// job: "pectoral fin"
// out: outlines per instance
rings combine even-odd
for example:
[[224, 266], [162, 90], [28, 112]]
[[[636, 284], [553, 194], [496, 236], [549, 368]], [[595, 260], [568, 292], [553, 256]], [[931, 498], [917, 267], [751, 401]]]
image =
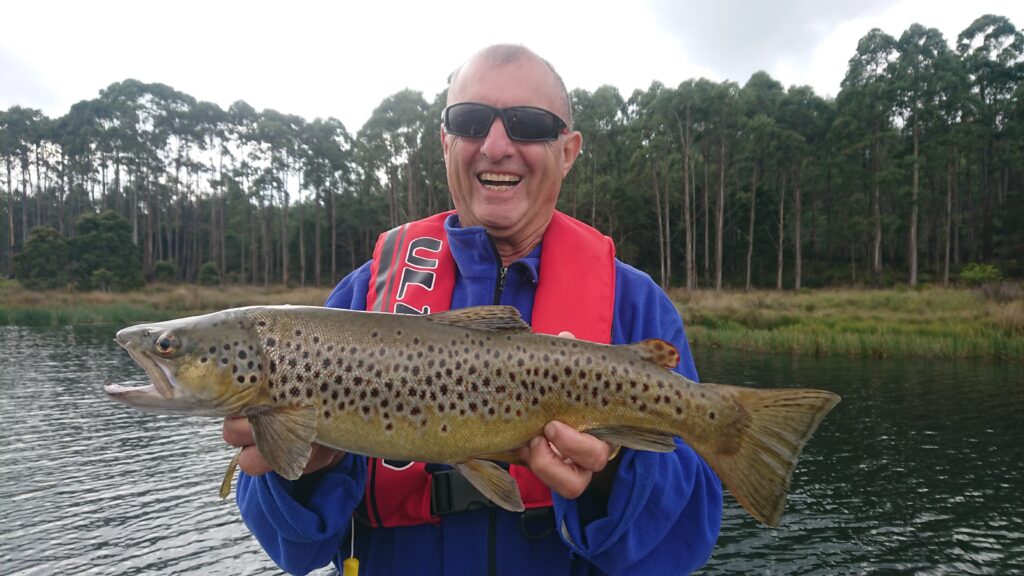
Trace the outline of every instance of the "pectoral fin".
[[316, 410], [309, 405], [283, 408], [249, 416], [249, 420], [259, 452], [276, 473], [287, 479], [294, 480], [300, 477], [309, 459], [316, 434]]
[[231, 484], [239, 463], [239, 460], [243, 449], [240, 448], [230, 461], [226, 471], [219, 491], [219, 495], [221, 499], [225, 499], [230, 494]]
[[474, 459], [466, 462], [453, 464], [455, 468], [479, 491], [497, 505], [507, 510], [515, 512], [521, 512], [525, 510], [517, 484], [505, 469], [493, 462], [479, 459]]

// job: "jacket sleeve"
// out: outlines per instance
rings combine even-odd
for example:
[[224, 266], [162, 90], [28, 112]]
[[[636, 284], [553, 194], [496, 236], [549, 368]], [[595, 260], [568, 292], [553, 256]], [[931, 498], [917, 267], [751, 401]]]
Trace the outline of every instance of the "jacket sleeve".
[[[272, 472], [256, 477], [240, 473], [236, 494], [236, 499], [242, 519], [272, 560], [288, 573], [305, 574], [331, 562], [348, 531], [351, 514], [361, 500], [365, 489], [366, 461], [364, 457], [348, 454], [332, 469], [311, 474], [291, 482]], [[344, 278], [327, 299], [327, 306], [341, 308], [364, 309], [369, 276], [369, 262]]]
[[[596, 503], [587, 492], [575, 501], [553, 496], [557, 524], [566, 543], [570, 548], [610, 574], [630, 574], [691, 573], [707, 561], [718, 537], [722, 511], [722, 490], [717, 474], [688, 446], [677, 438], [677, 449], [670, 453], [623, 450], [608, 501]], [[621, 344], [656, 337], [670, 341], [680, 352], [681, 360], [675, 371], [695, 381], [697, 375], [679, 314], [670, 300], [647, 276], [624, 264], [617, 267], [615, 319], [612, 343]]]

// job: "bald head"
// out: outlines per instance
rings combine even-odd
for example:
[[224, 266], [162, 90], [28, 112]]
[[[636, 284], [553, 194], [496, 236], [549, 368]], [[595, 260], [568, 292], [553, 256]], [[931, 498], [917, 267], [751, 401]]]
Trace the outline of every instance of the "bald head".
[[524, 46], [511, 44], [497, 44], [486, 47], [472, 56], [449, 76], [449, 87], [447, 101], [447, 105], [462, 101], [460, 80], [469, 75], [463, 73], [476, 67], [491, 68], [500, 68], [513, 65], [525, 60], [532, 60], [542, 63], [550, 73], [549, 77], [550, 81], [547, 86], [538, 86], [538, 90], [550, 90], [560, 104], [558, 108], [552, 111], [559, 115], [568, 125], [571, 131], [573, 125], [573, 121], [569, 94], [561, 77], [549, 62]]

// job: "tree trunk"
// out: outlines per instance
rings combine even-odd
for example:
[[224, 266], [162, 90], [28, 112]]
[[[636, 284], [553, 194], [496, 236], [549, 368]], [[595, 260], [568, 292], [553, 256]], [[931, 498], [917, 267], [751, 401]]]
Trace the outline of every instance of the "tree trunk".
[[304, 236], [304, 212], [303, 205], [300, 201], [299, 208], [299, 249], [300, 271], [300, 278], [299, 283], [300, 287], [305, 287], [306, 271], [305, 243]]
[[695, 286], [693, 259], [693, 230], [691, 225], [690, 204], [690, 127], [691, 115], [689, 102], [686, 109], [685, 131], [680, 127], [680, 135], [682, 154], [682, 178], [683, 186], [682, 209], [682, 217], [684, 233], [684, 250], [685, 284], [687, 290], [693, 290]]
[[881, 167], [880, 154], [880, 128], [876, 122], [874, 133], [872, 161], [873, 167], [872, 217], [874, 224], [874, 236], [872, 256], [872, 271], [876, 288], [881, 285], [882, 263], [882, 235], [880, 201], [880, 171]]
[[794, 289], [798, 291], [801, 289], [802, 277], [802, 242], [801, 235], [802, 213], [801, 183], [804, 160], [801, 158], [797, 165], [797, 170], [795, 176], [794, 205], [794, 217], [793, 224], [794, 228], [795, 276]]
[[750, 206], [748, 222], [748, 246], [746, 262], [746, 279], [745, 288], [747, 291], [751, 290], [752, 284], [752, 261], [754, 249], [754, 236], [756, 205], [756, 194], [758, 171], [758, 163], [755, 158], [753, 165], [751, 181], [751, 191]]
[[655, 198], [654, 205], [658, 231], [659, 260], [660, 286], [664, 289], [666, 286], [665, 244], [664, 237], [665, 236], [661, 211], [662, 207], [658, 176], [657, 163], [656, 159], [650, 159], [650, 168], [652, 179]]
[[913, 126], [913, 157], [911, 203], [911, 209], [908, 244], [908, 254], [909, 282], [910, 286], [917, 286], [918, 260], [918, 205], [919, 183], [919, 125], [917, 116], [915, 112]]
[[723, 242], [724, 218], [725, 186], [726, 158], [726, 151], [725, 136], [723, 132], [721, 136], [719, 154], [720, 158], [719, 175], [719, 184], [718, 199], [716, 204], [715, 215], [716, 219], [715, 232], [716, 236], [715, 243], [715, 290], [720, 291], [722, 286]]
[[704, 225], [704, 253], [703, 266], [704, 286], [710, 286], [710, 227], [711, 223], [710, 216], [709, 193], [710, 184], [709, 181], [708, 158], [707, 151], [703, 151], [704, 184], [703, 191]]
[[781, 291], [783, 288], [784, 248], [785, 244], [784, 239], [784, 202], [786, 194], [787, 172], [783, 168], [781, 179], [781, 184], [779, 196], [778, 244], [777, 255], [777, 267], [776, 290]]

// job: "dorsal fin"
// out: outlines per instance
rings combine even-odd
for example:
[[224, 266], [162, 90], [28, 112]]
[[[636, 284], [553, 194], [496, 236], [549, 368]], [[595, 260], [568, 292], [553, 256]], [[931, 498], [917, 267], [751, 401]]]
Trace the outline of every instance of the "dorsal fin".
[[529, 332], [531, 327], [522, 320], [516, 307], [504, 305], [471, 307], [441, 312], [428, 315], [424, 317], [433, 322], [466, 328], [495, 332]]
[[678, 350], [670, 343], [660, 339], [652, 338], [624, 346], [641, 360], [654, 363], [669, 369], [673, 369], [679, 364], [680, 358]]

